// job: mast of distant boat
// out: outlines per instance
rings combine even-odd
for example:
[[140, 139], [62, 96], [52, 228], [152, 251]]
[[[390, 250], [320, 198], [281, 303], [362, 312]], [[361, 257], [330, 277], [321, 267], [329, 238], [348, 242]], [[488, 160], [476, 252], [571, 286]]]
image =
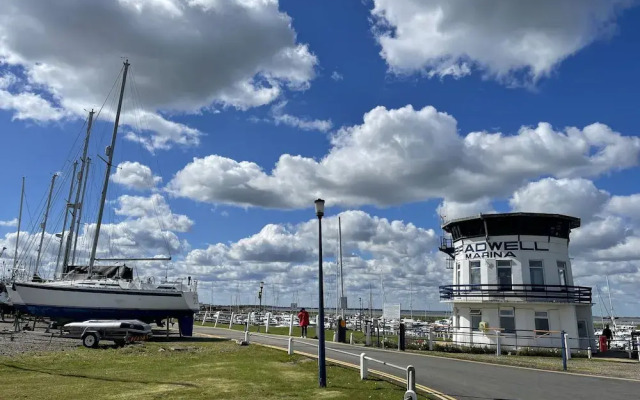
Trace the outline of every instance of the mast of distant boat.
[[110, 175], [115, 147], [122, 104], [128, 69], [130, 64], [129, 64], [128, 60], [125, 60], [122, 82], [114, 125], [111, 144], [107, 149], [107, 154], [108, 158], [100, 204], [96, 228], [89, 261], [89, 276], [91, 276], [93, 271], [93, 267], [96, 260], [96, 253], [105, 204]]
[[[80, 201], [81, 192], [84, 192], [83, 185], [86, 190], [86, 180], [89, 175], [85, 173], [88, 169], [88, 160], [87, 156], [90, 136], [93, 122], [94, 111], [92, 109], [89, 113], [87, 127], [83, 149], [81, 169], [77, 178], [78, 182], [75, 195], [75, 199], [73, 203], [69, 202], [68, 207], [72, 208], [72, 219], [69, 234], [67, 238], [63, 264], [63, 273], [69, 272], [68, 271], [70, 251], [71, 251], [73, 238], [75, 233], [77, 239], [78, 229], [78, 215], [83, 205]], [[72, 258], [75, 259], [75, 252]]]
[[14, 261], [13, 265], [11, 281], [14, 281], [17, 266], [18, 258], [18, 253], [19, 239], [21, 227], [22, 214], [24, 194], [25, 182], [25, 177], [22, 177], [22, 185], [19, 212], [17, 231], [16, 241], [14, 253]]
[[75, 265], [75, 262], [77, 243], [79, 235], [80, 227], [81, 220], [84, 207], [83, 208], [86, 191], [87, 182], [89, 178], [89, 171], [91, 162], [91, 158], [87, 158], [86, 168], [84, 171], [84, 175], [85, 175], [83, 184], [82, 193], [80, 201], [80, 206], [76, 223], [76, 229], [75, 227], [76, 233], [74, 239], [73, 249], [72, 252], [71, 265]]
[[612, 303], [611, 291], [610, 289], [608, 275], [605, 275], [607, 284], [608, 294], [610, 306], [610, 318], [613, 325], [614, 331], [616, 330], [616, 326], [614, 314], [614, 311]]
[[[54, 273], [54, 278], [58, 272], [60, 259], [62, 252], [63, 245], [65, 241], [65, 233], [67, 224], [68, 214], [68, 210], [73, 192], [76, 176], [76, 172], [78, 163], [76, 160], [73, 164], [73, 170], [71, 175], [69, 193], [66, 202], [63, 222], [62, 231], [60, 235], [60, 242], [57, 256], [56, 261], [56, 269]], [[72, 232], [70, 228], [70, 233]], [[55, 235], [58, 236], [58, 234]]]
[[40, 241], [38, 249], [37, 258], [33, 275], [37, 275], [37, 272], [40, 264], [42, 249], [47, 222], [51, 203], [51, 199], [54, 186], [56, 177], [57, 179], [57, 174], [53, 174], [49, 191], [46, 207], [45, 211], [44, 220], [42, 224], [42, 229]]
[[342, 218], [338, 217], [339, 227], [339, 245], [340, 267], [340, 278], [341, 296], [340, 298], [341, 316], [344, 321], [345, 316], [344, 303], [344, 292], [343, 269], [343, 255], [341, 235], [341, 219]]

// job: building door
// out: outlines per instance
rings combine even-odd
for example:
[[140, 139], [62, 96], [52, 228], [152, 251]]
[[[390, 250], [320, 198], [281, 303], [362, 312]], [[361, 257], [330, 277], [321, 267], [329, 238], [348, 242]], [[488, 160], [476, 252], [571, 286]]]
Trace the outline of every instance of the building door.
[[497, 260], [497, 271], [498, 289], [502, 291], [508, 291], [512, 290], [512, 277], [511, 260]]

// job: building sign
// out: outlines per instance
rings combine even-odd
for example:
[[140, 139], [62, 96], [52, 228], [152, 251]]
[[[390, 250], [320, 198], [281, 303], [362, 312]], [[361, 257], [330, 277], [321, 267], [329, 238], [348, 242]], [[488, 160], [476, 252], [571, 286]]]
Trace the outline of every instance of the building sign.
[[460, 245], [455, 247], [455, 256], [463, 253], [466, 259], [495, 258], [517, 258], [513, 251], [537, 251], [546, 252], [550, 250], [547, 243], [542, 244], [538, 242], [506, 241], [494, 242], [480, 242]]

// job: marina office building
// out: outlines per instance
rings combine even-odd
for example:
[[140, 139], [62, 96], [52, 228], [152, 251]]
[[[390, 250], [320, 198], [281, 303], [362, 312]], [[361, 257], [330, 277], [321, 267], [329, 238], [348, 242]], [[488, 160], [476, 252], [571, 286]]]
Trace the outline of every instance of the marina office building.
[[453, 303], [453, 341], [459, 345], [472, 346], [496, 345], [496, 331], [500, 332], [501, 345], [510, 348], [533, 347], [561, 347], [560, 332], [565, 331], [569, 337], [568, 344], [572, 349], [596, 348], [593, 331], [591, 287], [574, 286], [571, 262], [568, 251], [570, 231], [580, 226], [580, 219], [564, 215], [532, 213], [505, 213], [501, 214], [485, 214], [446, 222], [442, 228], [448, 235], [442, 238], [440, 250], [448, 255], [447, 265], [452, 271], [453, 284], [439, 287], [441, 301]]

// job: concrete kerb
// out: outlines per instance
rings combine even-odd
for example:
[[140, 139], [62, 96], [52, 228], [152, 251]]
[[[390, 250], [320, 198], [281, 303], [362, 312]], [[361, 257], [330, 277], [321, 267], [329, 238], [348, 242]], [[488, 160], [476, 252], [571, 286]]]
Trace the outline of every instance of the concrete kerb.
[[[254, 342], [257, 345], [282, 351], [286, 351], [290, 354], [299, 354], [316, 360], [318, 355], [297, 350], [293, 350], [293, 345], [294, 337], [279, 337], [283, 335], [274, 335], [258, 334], [255, 336], [262, 336], [270, 338], [287, 340], [288, 343], [291, 344], [291, 350], [272, 345]], [[447, 395], [429, 387], [415, 383], [415, 369], [413, 369], [414, 373], [413, 378], [412, 385], [414, 385], [414, 392], [418, 391], [428, 395], [433, 396], [440, 400], [457, 400], [454, 397]], [[399, 384], [403, 386], [407, 386], [407, 380], [382, 371], [367, 368], [367, 374], [373, 374], [395, 384]], [[326, 358], [327, 362], [358, 370], [361, 370], [361, 366], [347, 362], [331, 358]], [[216, 335], [201, 333], [195, 333], [195, 335], [223, 339], [228, 339], [227, 337]], [[405, 399], [411, 399], [414, 397], [406, 397], [410, 390], [405, 393]], [[303, 342], [299, 342], [308, 345], [312, 346], [314, 345]], [[363, 352], [360, 357], [364, 356], [368, 359]], [[342, 353], [344, 352], [333, 349], [335, 351]], [[408, 373], [409, 367], [414, 368], [410, 366], [406, 368]], [[250, 335], [257, 334], [252, 332]], [[354, 355], [352, 353], [347, 354]]]

